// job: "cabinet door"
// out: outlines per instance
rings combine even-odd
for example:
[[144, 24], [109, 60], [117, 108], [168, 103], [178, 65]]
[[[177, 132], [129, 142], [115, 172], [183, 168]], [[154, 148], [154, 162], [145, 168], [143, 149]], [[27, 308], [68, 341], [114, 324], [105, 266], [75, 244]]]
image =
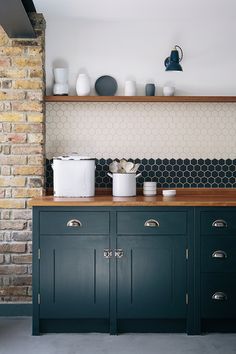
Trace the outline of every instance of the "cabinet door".
[[109, 314], [109, 259], [104, 258], [104, 249], [109, 247], [109, 236], [83, 236], [79, 235], [69, 236], [45, 236], [41, 237], [40, 246], [41, 251], [40, 268], [40, 294], [41, 298], [40, 311], [40, 318], [108, 318]]
[[186, 318], [186, 259], [185, 255], [186, 243], [186, 238], [183, 236], [146, 236], [119, 236], [117, 242], [117, 248], [122, 249], [124, 253], [122, 258], [117, 258], [117, 314], [118, 318]]

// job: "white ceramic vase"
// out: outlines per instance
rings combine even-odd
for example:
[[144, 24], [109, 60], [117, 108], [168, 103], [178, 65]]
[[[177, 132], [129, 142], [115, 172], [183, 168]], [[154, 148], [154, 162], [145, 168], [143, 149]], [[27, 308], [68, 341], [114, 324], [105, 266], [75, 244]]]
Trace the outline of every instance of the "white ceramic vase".
[[84, 74], [79, 74], [78, 78], [76, 82], [76, 91], [78, 96], [85, 96], [89, 95], [91, 90], [90, 81], [88, 75], [83, 73]]
[[124, 95], [127, 96], [136, 96], [136, 82], [131, 80], [128, 80], [126, 81], [125, 82]]

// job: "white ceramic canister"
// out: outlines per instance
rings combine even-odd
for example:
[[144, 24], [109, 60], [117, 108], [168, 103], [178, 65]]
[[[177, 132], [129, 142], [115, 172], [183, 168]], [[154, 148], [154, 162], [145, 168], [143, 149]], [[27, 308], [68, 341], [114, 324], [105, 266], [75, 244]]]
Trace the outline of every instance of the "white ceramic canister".
[[135, 96], [136, 94], [136, 82], [131, 80], [129, 80], [125, 81], [124, 95], [127, 96]]
[[115, 196], [119, 197], [136, 196], [136, 178], [140, 176], [142, 174], [141, 173], [137, 175], [134, 173], [108, 173], [109, 176], [113, 179], [112, 188], [112, 195]]
[[74, 153], [73, 155], [54, 157], [52, 166], [53, 170], [53, 179], [54, 195], [58, 197], [90, 197], [95, 195], [95, 159], [90, 157], [80, 156]]
[[80, 73], [78, 77], [76, 83], [76, 91], [78, 96], [86, 96], [90, 94], [91, 90], [90, 81], [88, 75], [84, 73]]

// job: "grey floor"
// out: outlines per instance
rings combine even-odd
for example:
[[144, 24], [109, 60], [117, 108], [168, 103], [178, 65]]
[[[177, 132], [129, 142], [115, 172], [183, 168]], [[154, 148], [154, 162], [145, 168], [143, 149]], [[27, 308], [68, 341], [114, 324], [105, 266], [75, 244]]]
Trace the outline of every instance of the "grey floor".
[[48, 334], [37, 337], [31, 336], [31, 318], [24, 318], [0, 318], [0, 354], [134, 354], [229, 354], [236, 354], [236, 334], [209, 334], [201, 336], [188, 336], [185, 334], [124, 334], [117, 336], [111, 336], [108, 334]]

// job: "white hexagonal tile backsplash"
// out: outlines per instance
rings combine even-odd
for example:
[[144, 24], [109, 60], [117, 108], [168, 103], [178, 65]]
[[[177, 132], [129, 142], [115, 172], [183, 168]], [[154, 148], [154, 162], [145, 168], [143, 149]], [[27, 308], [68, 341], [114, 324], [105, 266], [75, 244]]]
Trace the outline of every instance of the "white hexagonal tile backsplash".
[[87, 155], [98, 158], [148, 158], [152, 157], [159, 158], [213, 158], [234, 159], [236, 155], [236, 103], [231, 103], [46, 103], [46, 157], [50, 158], [65, 153], [77, 152], [82, 155]]

